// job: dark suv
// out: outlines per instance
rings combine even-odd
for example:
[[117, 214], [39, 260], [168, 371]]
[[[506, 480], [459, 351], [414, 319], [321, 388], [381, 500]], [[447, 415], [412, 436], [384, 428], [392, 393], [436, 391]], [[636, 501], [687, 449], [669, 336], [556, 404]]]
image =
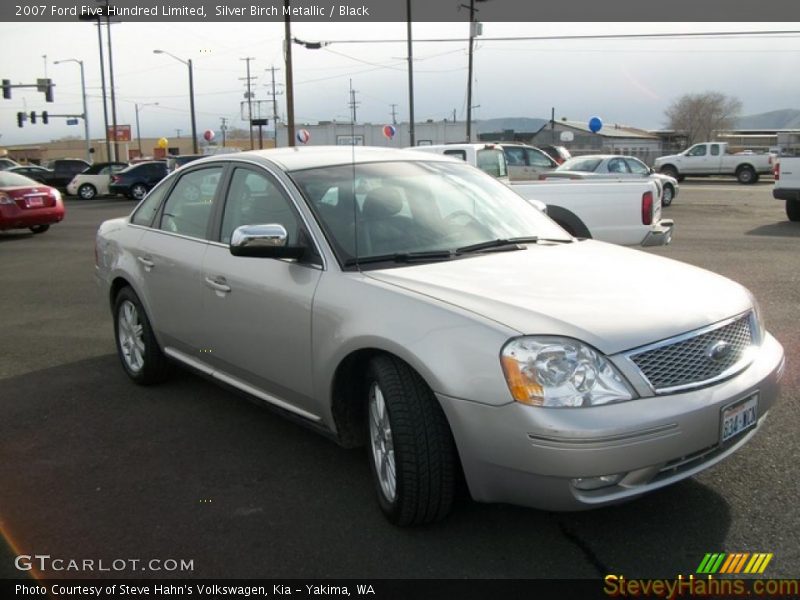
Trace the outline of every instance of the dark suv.
[[121, 194], [138, 201], [144, 198], [148, 191], [152, 188], [168, 174], [166, 161], [148, 161], [133, 165], [112, 176], [109, 188], [110, 194]]
[[50, 186], [58, 188], [65, 188], [75, 175], [83, 172], [91, 166], [89, 163], [81, 159], [74, 159], [69, 158], [65, 159], [57, 159], [49, 161], [45, 166], [53, 172], [43, 175], [43, 183]]

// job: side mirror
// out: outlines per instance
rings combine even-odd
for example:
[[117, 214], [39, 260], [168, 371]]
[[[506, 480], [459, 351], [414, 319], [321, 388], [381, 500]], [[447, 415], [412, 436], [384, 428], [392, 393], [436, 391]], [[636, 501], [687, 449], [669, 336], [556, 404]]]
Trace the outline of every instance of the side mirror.
[[649, 172], [651, 175], [656, 173], [655, 169], [652, 167], [650, 167], [649, 170]]
[[289, 258], [300, 259], [305, 255], [307, 247], [303, 245], [293, 246], [287, 245], [288, 235], [285, 228], [279, 224], [264, 224], [260, 225], [244, 225], [236, 228], [232, 235], [229, 248], [232, 255], [237, 256], [268, 258]]

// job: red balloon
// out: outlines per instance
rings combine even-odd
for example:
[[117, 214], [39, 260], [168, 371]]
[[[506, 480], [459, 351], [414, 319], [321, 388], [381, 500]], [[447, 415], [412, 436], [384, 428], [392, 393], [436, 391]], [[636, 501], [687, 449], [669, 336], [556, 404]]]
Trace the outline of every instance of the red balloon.
[[209, 129], [203, 133], [203, 135], [204, 139], [209, 142], [214, 139], [215, 135], [214, 131]]

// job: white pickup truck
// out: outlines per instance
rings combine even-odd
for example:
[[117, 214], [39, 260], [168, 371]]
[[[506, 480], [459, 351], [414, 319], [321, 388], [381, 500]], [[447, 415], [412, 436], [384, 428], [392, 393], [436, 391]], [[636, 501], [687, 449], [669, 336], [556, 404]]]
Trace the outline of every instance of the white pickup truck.
[[661, 218], [661, 205], [659, 188], [655, 182], [646, 179], [625, 181], [609, 180], [556, 180], [525, 182], [509, 182], [507, 175], [508, 171], [503, 151], [494, 144], [450, 144], [439, 146], [421, 146], [412, 149], [449, 155], [463, 160], [498, 178], [531, 203], [538, 207], [545, 203], [547, 215], [575, 237], [590, 238], [617, 244], [649, 246], [665, 245], [671, 243], [674, 221]]
[[721, 175], [734, 175], [741, 184], [749, 184], [757, 182], [760, 174], [770, 174], [773, 170], [775, 155], [770, 153], [758, 154], [747, 150], [732, 154], [726, 142], [706, 142], [695, 144], [679, 154], [660, 157], [655, 160], [655, 169], [660, 172], [673, 177], [681, 181], [687, 176], [698, 177]]
[[789, 220], [795, 222], [800, 221], [800, 156], [781, 156], [777, 161], [775, 166], [774, 173], [775, 181], [773, 189], [773, 198], [785, 201], [785, 207], [787, 216]]

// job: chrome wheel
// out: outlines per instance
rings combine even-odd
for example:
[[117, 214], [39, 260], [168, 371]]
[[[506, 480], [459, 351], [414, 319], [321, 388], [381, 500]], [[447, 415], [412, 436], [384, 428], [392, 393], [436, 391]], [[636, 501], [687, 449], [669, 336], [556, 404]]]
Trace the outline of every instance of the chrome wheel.
[[391, 503], [395, 500], [397, 492], [397, 484], [395, 458], [391, 426], [383, 393], [377, 382], [372, 382], [369, 391], [368, 401], [369, 411], [369, 427], [372, 457], [381, 490], [386, 499]]
[[125, 300], [119, 305], [118, 324], [118, 337], [121, 354], [127, 366], [132, 372], [137, 373], [143, 368], [145, 346], [144, 341], [143, 328], [137, 308], [131, 301]]
[[141, 201], [147, 194], [147, 190], [145, 186], [141, 184], [137, 184], [131, 187], [130, 193], [133, 199], [137, 201]]
[[97, 192], [93, 185], [85, 184], [80, 187], [78, 191], [78, 195], [83, 199], [88, 200], [93, 199], [97, 194]]

